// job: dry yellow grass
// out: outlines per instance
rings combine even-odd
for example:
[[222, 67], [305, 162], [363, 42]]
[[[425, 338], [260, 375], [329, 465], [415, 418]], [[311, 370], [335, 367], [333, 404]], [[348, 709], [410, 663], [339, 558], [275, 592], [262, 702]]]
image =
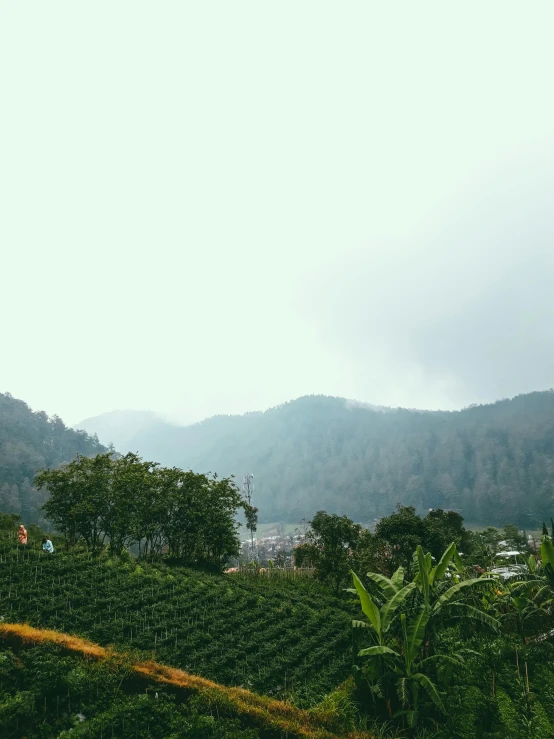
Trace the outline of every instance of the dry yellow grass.
[[[287, 703], [255, 694], [244, 689], [224, 686], [196, 675], [152, 661], [141, 661], [133, 664], [132, 669], [139, 676], [191, 692], [205, 695], [215, 702], [219, 699], [231, 706], [238, 716], [248, 717], [252, 724], [282, 732], [283, 736], [311, 739], [328, 739], [339, 737], [343, 739], [372, 739], [371, 735], [365, 732], [339, 734], [316, 725], [314, 718], [309, 712], [297, 708]], [[124, 655], [117, 652], [76, 636], [50, 630], [37, 629], [26, 624], [15, 624], [5, 623], [0, 625], [0, 637], [17, 639], [24, 643], [53, 643], [68, 651], [87, 657], [99, 660]]]

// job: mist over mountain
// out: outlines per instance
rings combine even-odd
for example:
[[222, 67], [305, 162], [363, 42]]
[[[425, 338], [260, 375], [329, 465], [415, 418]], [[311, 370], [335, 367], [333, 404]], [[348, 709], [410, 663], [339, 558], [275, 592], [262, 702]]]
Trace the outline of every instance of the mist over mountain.
[[[319, 509], [348, 515], [363, 522], [388, 513], [399, 503], [415, 506], [419, 511], [439, 507], [458, 510], [468, 522], [501, 525], [510, 520], [525, 526], [535, 526], [554, 511], [554, 391], [544, 391], [456, 411], [427, 411], [379, 408], [341, 398], [322, 396], [306, 396], [266, 411], [234, 416], [216, 416], [190, 426], [177, 427], [155, 417], [151, 423], [142, 423], [125, 444], [145, 457], [162, 463], [226, 476], [235, 475], [239, 484], [247, 471], [255, 474], [255, 499], [261, 521], [287, 520], [292, 522], [312, 515]], [[82, 422], [80, 426], [90, 431], [99, 429], [97, 418], [94, 423]]]
[[120, 452], [136, 451], [133, 447], [132, 441], [137, 434], [148, 428], [151, 432], [159, 425], [164, 426], [168, 425], [161, 416], [151, 411], [123, 410], [116, 410], [85, 419], [73, 428], [83, 430], [91, 434], [96, 434], [101, 443], [108, 447], [111, 443]]

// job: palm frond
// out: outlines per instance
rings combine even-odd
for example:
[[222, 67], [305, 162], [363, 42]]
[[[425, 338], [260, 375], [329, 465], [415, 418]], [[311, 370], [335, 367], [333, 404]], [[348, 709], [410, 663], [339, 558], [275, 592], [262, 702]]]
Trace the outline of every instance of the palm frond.
[[363, 584], [355, 573], [352, 572], [355, 587], [360, 600], [362, 610], [370, 622], [378, 637], [380, 640], [381, 630], [380, 615], [379, 610], [369, 595]]
[[463, 572], [464, 566], [460, 556], [456, 548], [453, 555], [453, 557], [455, 566], [459, 572]]
[[490, 583], [494, 583], [494, 578], [482, 578], [474, 578], [462, 581], [452, 586], [442, 595], [438, 599], [433, 608], [434, 611], [438, 611], [442, 606], [463, 590], [472, 587], [487, 585]]
[[366, 573], [368, 578], [377, 584], [384, 594], [386, 598], [392, 598], [395, 594], [397, 592], [397, 588], [393, 584], [392, 580], [379, 573], [370, 572]]
[[453, 655], [437, 654], [429, 657], [425, 658], [418, 663], [418, 668], [428, 663], [433, 662], [439, 662], [437, 663], [446, 662], [458, 666], [463, 665], [465, 661], [460, 654]]
[[416, 587], [415, 583], [412, 582], [407, 585], [397, 592], [381, 609], [381, 617], [382, 631], [386, 633], [394, 617], [394, 614]]
[[452, 542], [447, 548], [443, 554], [439, 562], [431, 571], [429, 578], [432, 587], [435, 581], [436, 580], [442, 580], [456, 549], [456, 543]]
[[381, 645], [377, 646], [374, 646], [362, 649], [358, 652], [358, 656], [377, 656], [387, 654], [391, 654], [400, 659], [400, 655], [394, 650], [388, 647]]
[[422, 673], [417, 673], [413, 675], [413, 679], [417, 681], [424, 689], [428, 695], [442, 713], [445, 713], [445, 709], [439, 694], [436, 687], [428, 677]]
[[425, 603], [429, 603], [429, 571], [426, 557], [423, 552], [421, 545], [418, 545], [416, 550], [419, 569], [419, 576], [422, 589], [422, 593]]
[[510, 584], [510, 591], [514, 594], [518, 593], [527, 589], [537, 586], [546, 584], [544, 580], [535, 578], [534, 579], [519, 581]]
[[542, 563], [545, 567], [548, 565], [554, 570], [554, 546], [552, 542], [548, 536], [543, 536], [540, 547], [540, 551], [541, 555]]
[[399, 590], [403, 586], [404, 580], [404, 568], [400, 566], [392, 576], [391, 580], [396, 589]]
[[480, 622], [496, 630], [500, 627], [500, 623], [497, 619], [472, 605], [463, 603], [453, 603], [448, 605], [447, 614], [450, 614], [450, 609], [459, 609], [464, 612], [456, 616], [456, 618], [463, 617], [471, 618]]
[[410, 621], [406, 631], [408, 654], [404, 657], [412, 663], [416, 658], [424, 639], [426, 627], [429, 620], [430, 614], [429, 608], [423, 604]]
[[404, 706], [408, 705], [409, 699], [408, 681], [406, 677], [401, 677], [397, 682], [397, 692], [400, 703]]

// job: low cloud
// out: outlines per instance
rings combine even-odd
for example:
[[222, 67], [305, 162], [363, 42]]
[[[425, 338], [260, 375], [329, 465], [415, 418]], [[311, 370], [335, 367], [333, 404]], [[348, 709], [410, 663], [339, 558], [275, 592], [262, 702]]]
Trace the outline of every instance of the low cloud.
[[312, 292], [310, 314], [319, 331], [321, 341], [331, 350], [339, 353], [345, 365], [352, 365], [352, 396], [379, 404], [453, 408], [476, 402], [484, 402], [554, 385], [554, 217], [550, 205], [554, 182], [554, 168], [549, 161], [536, 165], [499, 171], [464, 194], [435, 227], [417, 235], [410, 243], [370, 244], [368, 248], [332, 266]]

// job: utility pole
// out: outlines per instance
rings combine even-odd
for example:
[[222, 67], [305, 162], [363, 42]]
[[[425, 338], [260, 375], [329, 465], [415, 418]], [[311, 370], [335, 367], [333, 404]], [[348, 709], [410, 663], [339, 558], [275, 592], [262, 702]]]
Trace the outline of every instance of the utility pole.
[[[253, 505], [252, 504], [252, 498], [254, 490], [253, 474], [245, 474], [243, 481], [243, 494], [249, 506]], [[254, 560], [254, 543], [253, 530], [248, 523], [246, 527], [250, 528], [251, 538], [250, 561]]]

